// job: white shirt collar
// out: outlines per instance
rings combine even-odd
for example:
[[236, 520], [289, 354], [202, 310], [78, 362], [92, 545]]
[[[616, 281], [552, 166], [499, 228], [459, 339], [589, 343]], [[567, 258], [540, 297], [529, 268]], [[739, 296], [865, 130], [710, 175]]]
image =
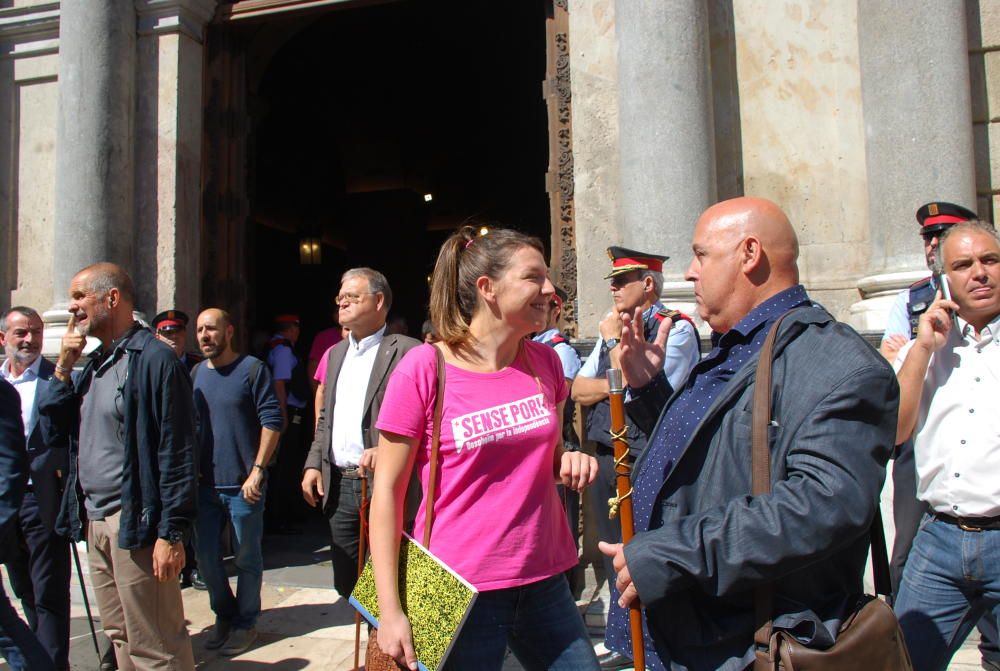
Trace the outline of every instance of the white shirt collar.
[[974, 329], [970, 323], [966, 321], [960, 316], [956, 317], [960, 328], [959, 334], [961, 339], [969, 339], [974, 346], [980, 349], [992, 343], [1000, 346], [1000, 314], [998, 314], [981, 330], [979, 340], [975, 340]]
[[373, 347], [377, 347], [383, 340], [387, 326], [383, 325], [383, 327], [374, 333], [364, 338], [362, 338], [360, 342], [355, 339], [353, 332], [349, 332], [349, 352], [355, 355], [361, 355]]
[[42, 356], [40, 354], [20, 376], [14, 377], [11, 372], [11, 361], [9, 358], [4, 361], [0, 371], [5, 379], [12, 383], [28, 381], [38, 378]]

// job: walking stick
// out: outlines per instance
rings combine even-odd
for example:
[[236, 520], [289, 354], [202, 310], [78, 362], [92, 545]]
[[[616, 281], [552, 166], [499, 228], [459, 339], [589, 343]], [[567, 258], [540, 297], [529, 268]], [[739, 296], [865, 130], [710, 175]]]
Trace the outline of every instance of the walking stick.
[[[367, 529], [368, 486], [367, 477], [361, 478], [361, 504], [359, 514], [360, 518], [360, 522], [358, 570], [358, 576], [363, 571], [366, 551]], [[359, 610], [355, 609], [355, 646], [354, 671], [359, 671], [360, 667], [360, 646], [361, 624], [361, 614]]]
[[[627, 428], [625, 422], [624, 393], [622, 373], [621, 369], [611, 368], [607, 372], [611, 418], [610, 432], [614, 450], [616, 482], [616, 497], [609, 499], [609, 515], [612, 519], [620, 513], [620, 518], [623, 544], [627, 544], [634, 536], [634, 528], [631, 481], [630, 479], [632, 468], [629, 456], [629, 444], [626, 438]], [[632, 645], [634, 669], [640, 671], [645, 670], [642, 616], [638, 602], [634, 601], [629, 607], [629, 617]]]
[[82, 572], [82, 568], [76, 544], [70, 539], [70, 544], [76, 567], [82, 595], [85, 608], [96, 655], [98, 660], [98, 666], [101, 662], [101, 655], [91, 610]]

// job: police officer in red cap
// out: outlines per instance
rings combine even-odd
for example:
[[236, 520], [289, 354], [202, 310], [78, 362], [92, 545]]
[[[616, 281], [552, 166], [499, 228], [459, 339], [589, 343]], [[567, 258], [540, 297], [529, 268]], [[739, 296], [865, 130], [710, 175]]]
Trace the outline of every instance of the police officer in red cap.
[[[900, 578], [920, 522], [928, 506], [917, 499], [913, 441], [908, 441], [897, 447], [893, 465], [893, 509], [895, 536], [890, 564], [890, 571], [894, 593], [898, 590]], [[915, 337], [919, 318], [934, 301], [939, 288], [933, 275], [915, 283], [898, 294], [889, 315], [886, 329], [881, 342], [880, 351], [887, 360], [894, 362], [901, 347]], [[928, 269], [933, 270], [940, 237], [947, 229], [956, 224], [977, 219], [976, 213], [960, 205], [941, 201], [934, 201], [923, 205], [916, 211], [916, 219], [919, 225]], [[983, 657], [984, 668], [1000, 669], [1000, 651], [996, 627], [989, 617], [984, 617], [979, 624], [982, 640], [980, 647]]]
[[158, 339], [169, 345], [175, 352], [185, 365], [189, 371], [204, 358], [200, 355], [187, 351], [187, 326], [189, 322], [189, 316], [184, 312], [173, 308], [159, 313], [153, 318], [151, 325]]
[[[698, 335], [690, 318], [676, 311], [665, 308], [659, 299], [663, 288], [662, 266], [668, 257], [619, 247], [609, 247], [607, 251], [612, 263], [612, 272], [608, 275], [613, 307], [600, 323], [600, 337], [572, 384], [572, 399], [583, 406], [590, 406], [586, 426], [586, 437], [596, 443], [596, 455], [600, 466], [597, 479], [588, 490], [589, 503], [597, 525], [599, 540], [614, 543], [621, 542], [619, 521], [609, 519], [608, 500], [615, 497], [614, 458], [609, 431], [611, 427], [609, 393], [606, 370], [619, 366], [618, 344], [622, 329], [622, 313], [633, 315], [637, 308], [641, 308], [645, 337], [650, 343], [654, 340], [661, 324], [668, 318], [672, 320], [671, 332], [664, 361], [663, 372], [671, 388], [676, 389], [683, 385], [690, 371], [699, 359]], [[630, 667], [632, 662], [617, 652], [610, 651], [599, 656], [602, 670]], [[633, 459], [643, 449], [647, 437], [633, 426], [627, 435]], [[604, 557], [605, 571], [610, 584], [614, 582], [614, 569], [610, 558]]]

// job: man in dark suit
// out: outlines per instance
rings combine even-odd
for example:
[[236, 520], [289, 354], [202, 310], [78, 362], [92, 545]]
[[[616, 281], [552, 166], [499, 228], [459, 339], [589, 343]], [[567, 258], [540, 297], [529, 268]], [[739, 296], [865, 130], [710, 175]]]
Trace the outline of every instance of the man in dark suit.
[[315, 437], [305, 464], [301, 486], [305, 500], [313, 507], [320, 502], [330, 524], [335, 589], [345, 598], [350, 594], [357, 580], [358, 546], [360, 527], [361, 481], [375, 466], [378, 432], [375, 426], [390, 374], [405, 353], [420, 342], [410, 337], [385, 333], [386, 316], [391, 306], [392, 293], [384, 274], [369, 268], [356, 268], [343, 273], [338, 299], [338, 322], [350, 330], [349, 336], [331, 349]]
[[[27, 460], [19, 394], [8, 382], [0, 379], [0, 561], [7, 561], [11, 549], [16, 543], [17, 518], [27, 476]], [[4, 592], [0, 581], [0, 652], [14, 671], [48, 671], [55, 668], [51, 659], [31, 630], [18, 616]]]
[[[609, 648], [630, 651], [625, 606], [638, 599], [645, 610], [648, 668], [744, 670], [755, 662], [754, 631], [766, 621], [755, 618], [755, 588], [768, 583], [773, 589], [773, 626], [792, 630], [807, 646], [829, 647], [861, 590], [871, 527], [894, 438], [899, 390], [889, 365], [850, 328], [810, 301], [798, 278], [796, 236], [785, 214], [771, 201], [740, 197], [708, 208], [694, 230], [693, 259], [685, 275], [694, 285], [699, 314], [713, 329], [713, 349], [675, 393], [660, 372], [668, 330], [662, 328], [654, 344], [636, 336], [628, 319], [620, 342], [622, 370], [632, 390], [628, 416], [651, 437], [633, 469], [633, 492], [636, 535], [626, 546], [601, 543], [601, 550], [613, 558], [617, 579], [607, 634]], [[772, 389], [772, 412], [769, 429], [772, 485], [770, 494], [751, 496], [751, 435], [755, 369], [765, 337], [776, 320], [789, 311], [775, 342]]]
[[61, 476], [66, 470], [67, 450], [46, 446], [38, 421], [37, 402], [54, 374], [54, 364], [42, 357], [43, 323], [37, 311], [29, 307], [16, 306], [0, 316], [0, 341], [7, 357], [0, 369], [0, 375], [12, 385], [19, 395], [29, 461], [29, 477], [19, 513], [19, 538], [15, 542], [25, 548], [23, 561], [10, 564], [12, 581], [22, 601], [29, 624], [59, 669], [68, 669], [70, 610], [70, 550], [68, 540], [54, 532], [54, 528], [62, 494]]

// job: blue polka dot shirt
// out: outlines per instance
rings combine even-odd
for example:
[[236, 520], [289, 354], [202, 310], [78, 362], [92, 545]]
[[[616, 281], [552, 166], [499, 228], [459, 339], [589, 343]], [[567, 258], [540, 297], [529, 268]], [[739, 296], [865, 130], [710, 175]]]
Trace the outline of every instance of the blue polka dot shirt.
[[[650, 438], [648, 450], [638, 470], [633, 476], [633, 512], [636, 533], [648, 531], [653, 509], [660, 490], [698, 425], [730, 379], [762, 348], [771, 324], [788, 310], [810, 302], [805, 289], [799, 284], [773, 296], [756, 307], [725, 334], [712, 333], [712, 351], [694, 367], [682, 391], [676, 395]], [[606, 632], [606, 647], [631, 657], [631, 642], [627, 611], [616, 606], [619, 595], [612, 580], [611, 601]], [[644, 622], [644, 639], [647, 669], [664, 671], [667, 667], [657, 653]]]

